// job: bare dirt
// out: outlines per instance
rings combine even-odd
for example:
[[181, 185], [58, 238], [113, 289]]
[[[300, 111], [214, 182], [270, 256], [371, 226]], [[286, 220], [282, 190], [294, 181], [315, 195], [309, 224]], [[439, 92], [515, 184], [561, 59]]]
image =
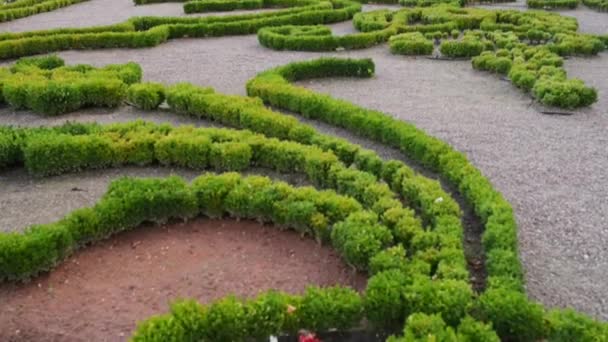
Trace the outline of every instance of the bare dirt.
[[121, 234], [77, 252], [53, 271], [26, 284], [0, 284], [0, 341], [124, 341], [136, 327], [136, 322], [152, 315], [168, 312], [168, 303], [178, 298], [194, 298], [204, 303], [208, 303], [231, 294], [248, 299], [270, 288], [294, 294], [303, 293], [307, 285], [331, 286], [339, 284], [361, 290], [365, 287], [365, 276], [353, 272], [330, 247], [324, 247], [292, 231], [283, 231], [251, 221], [198, 219], [186, 223], [181, 222], [162, 226], [147, 225]]

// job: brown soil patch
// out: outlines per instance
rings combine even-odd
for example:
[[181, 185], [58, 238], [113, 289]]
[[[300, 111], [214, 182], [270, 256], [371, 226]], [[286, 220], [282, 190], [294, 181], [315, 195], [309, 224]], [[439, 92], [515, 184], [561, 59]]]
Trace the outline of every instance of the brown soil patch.
[[4, 284], [0, 286], [0, 341], [125, 341], [134, 329], [137, 321], [168, 310], [168, 303], [177, 298], [195, 298], [206, 303], [230, 294], [249, 298], [265, 290], [276, 289], [292, 293], [302, 293], [308, 284], [326, 285], [343, 284], [362, 290], [366, 281], [362, 275], [353, 273], [330, 247], [323, 247], [290, 231], [283, 231], [251, 221], [243, 221], [199, 219], [186, 223], [179, 223], [162, 226], [148, 226], [124, 233], [80, 251], [49, 274], [40, 277], [27, 284]]

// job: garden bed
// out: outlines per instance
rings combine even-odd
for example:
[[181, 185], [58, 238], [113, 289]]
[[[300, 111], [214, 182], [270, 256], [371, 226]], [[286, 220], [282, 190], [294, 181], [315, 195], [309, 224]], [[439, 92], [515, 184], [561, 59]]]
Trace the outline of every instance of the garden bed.
[[241, 297], [252, 297], [268, 289], [275, 289], [291, 293], [301, 293], [310, 284], [325, 286], [337, 284], [347, 285], [360, 290], [366, 285], [365, 277], [345, 265], [333, 249], [320, 246], [310, 239], [302, 238], [294, 231], [283, 231], [251, 221], [198, 219], [185, 223], [176, 223], [133, 230], [116, 236], [76, 253], [52, 272], [34, 279], [26, 285], [4, 284], [0, 285], [0, 301], [4, 304], [0, 315], [0, 341], [93, 340], [103, 335], [109, 341], [124, 341], [134, 329], [137, 321], [166, 311], [168, 302], [178, 298], [194, 298], [207, 303], [231, 294]]

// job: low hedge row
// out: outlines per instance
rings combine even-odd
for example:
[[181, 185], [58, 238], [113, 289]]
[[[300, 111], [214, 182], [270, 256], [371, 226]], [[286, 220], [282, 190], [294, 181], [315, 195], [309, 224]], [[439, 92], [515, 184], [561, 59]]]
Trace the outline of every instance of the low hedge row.
[[391, 28], [380, 31], [339, 36], [333, 36], [330, 28], [323, 26], [290, 26], [292, 25], [273, 28], [263, 28], [258, 31], [258, 40], [262, 46], [273, 49], [278, 50], [309, 51], [331, 51], [339, 49], [361, 49], [370, 47], [386, 41], [397, 32]]
[[[427, 136], [409, 124], [395, 120], [381, 113], [360, 108], [344, 101], [336, 100], [292, 85], [287, 82], [305, 79], [309, 74], [315, 77], [328, 76], [342, 76], [369, 77], [373, 72], [373, 64], [368, 60], [321, 59], [313, 61], [293, 63], [263, 73], [248, 82], [248, 94], [259, 96], [271, 105], [340, 126], [362, 135], [399, 148], [410, 157], [437, 171], [458, 188], [469, 201], [484, 223], [485, 229], [482, 240], [486, 255], [486, 265], [489, 276], [487, 289], [473, 306], [474, 316], [492, 324], [501, 338], [515, 340], [532, 340], [544, 337], [551, 341], [565, 341], [578, 333], [591, 341], [605, 338], [607, 326], [582, 315], [567, 311], [554, 311], [547, 313], [537, 304], [529, 302], [522, 292], [522, 273], [517, 253], [516, 223], [510, 206], [492, 186], [490, 182], [466, 160], [464, 156], [438, 140]], [[451, 286], [445, 297], [453, 300], [451, 304], [438, 307], [426, 306], [433, 309], [428, 311], [411, 309], [411, 303], [407, 303], [407, 293], [428, 293], [429, 298], [443, 298], [438, 293], [420, 289], [412, 292], [397, 290], [402, 286], [409, 283], [399, 270], [389, 270], [377, 274], [369, 280], [366, 297], [372, 292], [379, 293], [378, 301], [392, 304], [380, 307], [377, 322], [397, 322], [403, 318], [403, 312], [441, 313], [442, 317], [451, 325], [467, 311], [460, 309], [467, 306], [465, 297], [454, 293], [458, 287]], [[377, 258], [388, 260], [387, 264], [396, 264], [391, 260], [401, 260], [398, 250]], [[577, 316], [566, 326], [560, 325], [566, 322], [569, 315]], [[548, 319], [554, 315], [559, 318]], [[377, 290], [370, 290], [377, 286]]]
[[490, 50], [494, 50], [494, 43], [484, 38], [484, 34], [480, 31], [472, 31], [466, 30], [462, 38], [453, 40], [444, 40], [442, 41], [439, 49], [442, 55], [451, 58], [468, 58], [480, 55], [483, 51]]
[[5, 22], [34, 15], [41, 13], [48, 12], [82, 2], [88, 0], [20, 0], [10, 3], [6, 3], [0, 6], [0, 22]]
[[[211, 89], [201, 88], [186, 84], [181, 84], [167, 89], [167, 102], [172, 109], [177, 112], [217, 121], [230, 126], [247, 129], [270, 136], [318, 146], [323, 149], [332, 151], [342, 161], [347, 165], [354, 164], [359, 168], [385, 180], [393, 190], [407, 200], [420, 214], [425, 224], [431, 226], [436, 232], [427, 234], [427, 240], [422, 239], [416, 244], [412, 238], [415, 232], [406, 227], [402, 230], [399, 221], [410, 216], [398, 209], [391, 213], [392, 223], [388, 223], [397, 239], [407, 247], [416, 246], [416, 250], [426, 250], [430, 247], [441, 251], [444, 247], [454, 252], [447, 258], [433, 256], [430, 252], [425, 255], [440, 272], [444, 272], [451, 277], [467, 278], [466, 265], [461, 245], [462, 231], [459, 206], [441, 187], [439, 183], [416, 174], [413, 170], [401, 162], [395, 161], [384, 162], [374, 152], [363, 149], [344, 140], [320, 134], [310, 127], [299, 123], [296, 119], [269, 110], [257, 99], [251, 99], [214, 93]], [[367, 196], [359, 197], [356, 192], [346, 192], [364, 203], [386, 209], [400, 206], [396, 202]], [[328, 72], [337, 74], [348, 73], [349, 65], [332, 65], [326, 70], [311, 71], [321, 75]], [[371, 181], [360, 179], [357, 183], [364, 184]], [[323, 180], [316, 180], [316, 184], [325, 185]], [[336, 182], [338, 190], [341, 182]]]
[[192, 0], [194, 1], [189, 1], [184, 4], [184, 9], [185, 13], [197, 13], [215, 11], [230, 11], [240, 9], [276, 8], [299, 7], [318, 4], [319, 0]]
[[[479, 9], [460, 9], [450, 5], [442, 5], [429, 8], [406, 9], [393, 12], [386, 10], [382, 10], [356, 14], [352, 22], [362, 33], [340, 36], [333, 36], [330, 29], [324, 26], [285, 26], [264, 28], [258, 31], [258, 39], [261, 45], [278, 50], [319, 51], [332, 51], [338, 49], [354, 49], [370, 47], [388, 40], [392, 52], [398, 54], [429, 54], [434, 50], [433, 43], [428, 41], [443, 39], [439, 48], [442, 55], [451, 58], [468, 58], [478, 56], [484, 51], [493, 51], [497, 49], [516, 49], [525, 50], [538, 48], [534, 44], [541, 44], [550, 51], [560, 55], [594, 55], [606, 48], [604, 41], [598, 37], [576, 33], [577, 23], [571, 19], [550, 13], [521, 13], [514, 11], [491, 11]], [[544, 104], [567, 108], [574, 108], [588, 106], [595, 102], [594, 91], [577, 80], [563, 79], [553, 80], [540, 83], [538, 91], [534, 92], [535, 97]], [[500, 70], [505, 70], [507, 63], [501, 60]]]
[[535, 9], [573, 9], [578, 8], [579, 0], [527, 0], [527, 7]]
[[163, 84], [153, 83], [138, 83], [130, 86], [127, 92], [127, 100], [136, 107], [145, 110], [150, 110], [157, 109], [165, 100], [165, 93]]
[[604, 0], [582, 0], [583, 4], [586, 6], [599, 11], [603, 12], [608, 11], [608, 1]]
[[48, 57], [25, 58], [18, 61], [11, 69], [0, 72], [0, 87], [1, 91], [0, 102], [5, 102], [15, 109], [30, 109], [37, 113], [48, 115], [56, 115], [74, 111], [81, 108], [90, 106], [99, 107], [115, 107], [121, 104], [126, 95], [128, 85], [140, 81], [142, 75], [142, 71], [138, 64], [132, 63], [121, 65], [109, 65], [103, 68], [94, 68], [87, 65], [63, 66], [64, 61], [55, 56]]
[[263, 8], [264, 4], [264, 0], [199, 0], [195, 1], [189, 1], [184, 4], [184, 12], [188, 14], [191, 13], [198, 13], [218, 11], [228, 11], [239, 10], [256, 9]]
[[406, 33], [393, 36], [390, 38], [389, 43], [390, 49], [392, 54], [415, 55], [427, 55], [432, 54], [434, 49], [434, 45], [432, 41], [424, 37], [423, 33], [417, 32], [410, 33]]
[[4, 36], [0, 43], [0, 59], [14, 58], [57, 51], [73, 49], [126, 48], [140, 48], [156, 46], [170, 39], [189, 37], [202, 37], [249, 34], [255, 33], [261, 28], [270, 26], [323, 24], [348, 20], [356, 13], [361, 11], [361, 4], [345, 0], [332, 0], [332, 2], [322, 1], [310, 5], [263, 13], [227, 16], [195, 18], [143, 17], [133, 18], [123, 24], [111, 26], [82, 29], [67, 29], [31, 32]]
[[[23, 233], [0, 233], [0, 280], [23, 280], [49, 270], [77, 248], [125, 230], [134, 228], [145, 222], [165, 222], [171, 218], [188, 219], [200, 214], [211, 216], [229, 216], [274, 222], [278, 225], [310, 232], [318, 230], [325, 230], [354, 214], [364, 212], [360, 204], [350, 198], [339, 195], [332, 191], [318, 191], [309, 187], [297, 188], [259, 176], [242, 177], [234, 172], [219, 175], [207, 174], [196, 178], [190, 187], [179, 177], [170, 177], [166, 179], [121, 179], [112, 183], [107, 192], [95, 206], [77, 210], [56, 223], [32, 226]], [[346, 236], [346, 241], [352, 237]]]
[[[239, 133], [226, 130], [183, 128], [172, 130], [167, 127], [137, 123], [133, 125], [118, 125], [106, 127], [79, 125], [77, 129], [71, 126], [48, 130], [6, 130], [0, 136], [14, 141], [2, 150], [6, 157], [2, 164], [6, 166], [23, 163], [33, 175], [43, 176], [87, 169], [129, 164], [146, 165], [153, 163], [202, 169], [212, 167], [219, 170], [242, 170], [252, 165], [269, 168], [281, 172], [298, 172], [307, 174], [311, 181], [326, 188], [334, 189], [340, 193], [351, 196], [378, 215], [381, 223], [390, 229], [376, 227], [373, 231], [357, 231], [358, 240], [337, 246], [349, 263], [361, 269], [367, 269], [370, 259], [385, 247], [386, 243], [394, 241], [407, 247], [413, 256], [429, 263], [428, 269], [422, 271], [426, 274], [434, 273], [437, 277], [466, 279], [467, 275], [459, 241], [461, 232], [458, 228], [451, 235], [445, 226], [443, 231], [431, 234], [422, 229], [422, 224], [413, 211], [402, 206], [385, 184], [378, 183], [374, 175], [354, 169], [346, 168], [334, 155], [314, 147], [264, 138], [247, 132]], [[338, 239], [327, 231], [301, 231], [313, 235], [321, 242]], [[431, 236], [444, 248], [449, 248], [451, 252], [437, 255], [431, 253], [439, 247], [427, 242]], [[348, 234], [360, 225], [356, 220], [343, 225], [342, 231]], [[381, 239], [373, 234], [383, 229], [386, 235]], [[411, 201], [416, 200], [417, 193], [410, 191]], [[418, 180], [403, 180], [403, 185]], [[378, 218], [372, 217], [368, 222], [378, 222]], [[338, 213], [334, 213], [331, 220], [340, 217]], [[373, 241], [386, 241], [375, 246]], [[446, 203], [452, 202], [446, 196]]]
[[[483, 242], [487, 258], [486, 265], [489, 274], [488, 287], [506, 287], [519, 290], [523, 289], [522, 269], [518, 259], [516, 229], [516, 224], [511, 207], [484, 176], [469, 163], [465, 156], [437, 139], [430, 137], [410, 124], [396, 120], [382, 113], [361, 108], [345, 101], [336, 100], [328, 96], [317, 94], [303, 88], [293, 86], [288, 82], [311, 77], [336, 76], [369, 77], [373, 74], [374, 66], [371, 60], [330, 59], [332, 58], [290, 64], [262, 73], [247, 83], [248, 95], [260, 97], [272, 106], [296, 112], [308, 117], [321, 120], [337, 126], [343, 127], [359, 134], [400, 149], [409, 157], [438, 172], [462, 192], [484, 224], [485, 228]], [[436, 197], [426, 199], [435, 202]]]
[[473, 59], [473, 68], [481, 70], [486, 70], [507, 75], [516, 86], [526, 91], [530, 91], [541, 103], [562, 108], [574, 108], [588, 106], [597, 101], [597, 92], [594, 88], [588, 87], [582, 81], [575, 79], [567, 79], [566, 72], [563, 68], [563, 59], [545, 47], [527, 47], [523, 49], [499, 50], [494, 53], [487, 52]]
[[205, 306], [193, 301], [179, 301], [172, 304], [169, 314], [154, 317], [140, 324], [130, 341], [243, 341], [249, 338], [257, 340], [267, 339], [271, 335], [278, 335], [282, 332], [296, 333], [301, 326], [316, 331], [323, 331], [331, 327], [346, 329], [358, 324], [363, 315], [361, 296], [349, 288], [333, 287], [323, 288], [309, 287], [303, 295], [291, 295], [274, 291], [265, 292], [252, 299], [245, 301], [230, 296]]

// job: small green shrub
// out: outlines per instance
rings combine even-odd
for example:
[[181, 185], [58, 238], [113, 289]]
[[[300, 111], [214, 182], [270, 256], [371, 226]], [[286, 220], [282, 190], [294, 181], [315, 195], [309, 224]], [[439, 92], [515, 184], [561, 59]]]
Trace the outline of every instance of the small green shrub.
[[513, 291], [501, 289], [489, 289], [482, 294], [477, 303], [477, 311], [483, 321], [491, 322], [498, 335], [504, 339], [514, 339], [522, 341], [533, 341], [541, 338], [544, 334], [543, 310], [541, 306], [535, 303], [528, 301], [525, 294]]
[[582, 342], [603, 342], [608, 341], [608, 324], [599, 322], [592, 319], [571, 309], [563, 310], [550, 310], [546, 316], [546, 320], [549, 326], [548, 341], [553, 342], [579, 341]]
[[244, 143], [234, 142], [226, 142], [224, 143], [217, 143], [212, 145], [209, 156], [210, 165], [212, 165], [215, 169], [225, 171], [239, 171], [247, 168], [250, 164], [252, 153], [250, 146]]
[[423, 34], [419, 32], [414, 32], [410, 33], [406, 33], [390, 37], [389, 44], [391, 52], [395, 54], [410, 55], [428, 55], [432, 53], [434, 48], [434, 45], [432, 41], [425, 38]]
[[498, 336], [490, 324], [485, 324], [476, 320], [469, 316], [468, 316], [463, 319], [458, 327], [457, 332], [458, 342], [501, 342]]
[[393, 242], [393, 238], [389, 230], [384, 226], [377, 224], [377, 217], [372, 213], [360, 213], [362, 214], [352, 215], [345, 220], [335, 225], [331, 233], [331, 239], [334, 246], [342, 255], [346, 261], [348, 263], [359, 269], [368, 269], [370, 259]]
[[138, 84], [134, 84], [129, 87], [127, 94], [127, 100], [133, 104], [138, 108], [145, 110], [150, 110], [157, 109], [165, 100], [164, 86], [162, 84], [154, 83], [142, 83]]
[[363, 316], [363, 310], [362, 301], [358, 294], [354, 290], [340, 287], [319, 288], [315, 287], [308, 287], [297, 310], [301, 321], [302, 327], [315, 331], [326, 331], [331, 328], [335, 328], [339, 330], [344, 330], [352, 327], [358, 325]]
[[411, 309], [406, 305], [405, 296], [405, 292], [411, 281], [410, 277], [398, 269], [391, 269], [391, 270], [380, 272], [369, 278], [364, 297], [364, 307], [367, 318], [374, 327], [381, 328], [393, 329], [401, 327]]

